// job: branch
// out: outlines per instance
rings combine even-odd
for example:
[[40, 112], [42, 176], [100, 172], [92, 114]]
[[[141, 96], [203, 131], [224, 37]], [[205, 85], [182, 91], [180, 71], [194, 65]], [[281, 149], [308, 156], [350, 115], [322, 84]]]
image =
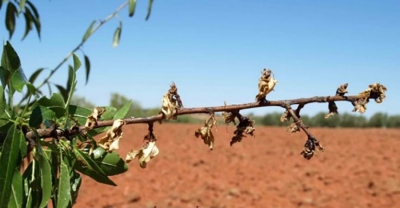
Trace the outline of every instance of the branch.
[[[310, 103], [325, 103], [335, 101], [347, 101], [353, 103], [360, 99], [364, 98], [363, 95], [354, 95], [352, 96], [318, 96], [307, 98], [301, 98], [289, 100], [285, 100], [269, 101], [267, 100], [258, 102], [239, 104], [220, 106], [209, 107], [187, 108], [183, 108], [177, 111], [175, 115], [177, 116], [181, 115], [194, 114], [209, 114], [210, 111], [215, 112], [229, 112], [242, 110], [247, 109], [263, 107], [268, 107], [275, 106], [285, 108], [289, 106], [299, 104], [299, 106], [303, 106]], [[38, 129], [37, 132], [39, 137], [42, 138], [57, 137], [70, 135], [74, 135], [85, 131], [85, 126], [82, 126], [71, 129], [73, 130], [47, 129]], [[152, 123], [156, 121], [162, 121], [164, 117], [161, 113], [160, 114], [148, 117], [138, 118], [131, 118], [123, 119], [126, 125], [127, 124]], [[95, 127], [96, 128], [111, 126], [113, 125], [114, 120], [107, 120], [105, 121], [98, 121]], [[32, 131], [26, 133], [26, 139], [34, 139], [36, 134]], [[297, 117], [295, 113], [291, 109], [291, 114], [295, 121]], [[368, 99], [375, 99], [375, 97], [371, 97]]]
[[[52, 76], [72, 55], [74, 53], [79, 50], [88, 39], [87, 37], [86, 39], [84, 39], [70, 52], [67, 55], [55, 68], [51, 70], [50, 74], [45, 79], [37, 88], [38, 89], [40, 88], [49, 81]], [[92, 30], [91, 34], [95, 33], [98, 29], [106, 23], [113, 18], [125, 7], [129, 4], [129, 1], [126, 1], [117, 8], [112, 14], [108, 15], [105, 19], [101, 20], [100, 21]]]

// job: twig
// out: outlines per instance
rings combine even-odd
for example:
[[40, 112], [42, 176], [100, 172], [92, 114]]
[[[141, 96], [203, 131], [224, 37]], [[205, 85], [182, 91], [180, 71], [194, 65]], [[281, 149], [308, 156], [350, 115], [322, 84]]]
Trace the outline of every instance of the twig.
[[[364, 98], [363, 95], [344, 96], [318, 96], [307, 98], [301, 98], [289, 100], [266, 101], [241, 104], [228, 105], [222, 106], [207, 107], [189, 108], [182, 108], [176, 112], [175, 116], [190, 114], [200, 114], [202, 113], [207, 114], [211, 112], [232, 112], [247, 109], [263, 107], [274, 106], [281, 107], [286, 109], [292, 105], [296, 105], [303, 106], [310, 103], [325, 103], [335, 101], [344, 101], [353, 102], [359, 99]], [[84, 132], [86, 127], [81, 126], [71, 130], [49, 129], [37, 129], [37, 132], [40, 138], [56, 137], [68, 135], [73, 135]], [[161, 121], [163, 118], [163, 114], [160, 114], [148, 117], [138, 118], [130, 118], [124, 119], [126, 125], [127, 124], [152, 123], [156, 121]], [[107, 120], [105, 121], [98, 121], [95, 127], [96, 128], [112, 126], [114, 121], [112, 120]], [[289, 112], [293, 118], [295, 122], [299, 120], [298, 113], [295, 112], [290, 108]], [[35, 138], [35, 134], [32, 130], [25, 135], [27, 139], [31, 139]], [[298, 126], [303, 129], [308, 136], [312, 135], [307, 130], [307, 129], [304, 125]], [[371, 96], [367, 99], [375, 99], [375, 97]]]
[[[68, 53], [66, 57], [53, 69], [51, 71], [49, 75], [44, 80], [37, 88], [38, 89], [40, 88], [49, 81], [52, 76], [72, 55], [74, 53], [79, 50], [88, 39], [87, 37], [86, 39], [82, 40], [72, 51]], [[117, 8], [112, 14], [108, 15], [105, 19], [101, 20], [100, 21], [93, 29], [91, 33], [92, 34], [96, 32], [100, 27], [113, 18], [125, 7], [129, 4], [129, 1], [126, 1]]]

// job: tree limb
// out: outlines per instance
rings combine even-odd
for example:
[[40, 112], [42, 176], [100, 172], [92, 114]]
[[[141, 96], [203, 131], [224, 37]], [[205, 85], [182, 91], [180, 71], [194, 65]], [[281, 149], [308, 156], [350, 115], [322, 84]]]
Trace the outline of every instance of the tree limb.
[[[365, 98], [361, 93], [360, 95], [344, 96], [318, 96], [307, 98], [300, 98], [288, 100], [279, 100], [273, 101], [265, 100], [258, 102], [239, 104], [228, 105], [222, 106], [206, 107], [190, 108], [182, 108], [176, 112], [175, 116], [190, 114], [209, 114], [210, 111], [215, 112], [228, 112], [254, 108], [275, 106], [280, 107], [287, 109], [292, 105], [297, 105], [304, 107], [304, 105], [311, 103], [326, 103], [334, 101], [347, 101], [353, 103], [359, 99]], [[41, 138], [57, 137], [70, 135], [74, 135], [79, 133], [83, 133], [85, 130], [85, 126], [81, 126], [69, 130], [53, 129], [55, 128], [47, 129], [37, 129], [38, 136]], [[164, 118], [163, 114], [160, 114], [148, 117], [138, 118], [129, 118], [123, 119], [126, 124], [153, 123], [156, 121], [162, 121]], [[95, 127], [96, 128], [111, 126], [113, 125], [114, 120], [107, 120], [105, 121], [98, 121]], [[295, 112], [290, 108], [289, 112], [293, 118], [295, 122], [299, 120], [298, 116], [299, 112]], [[36, 137], [34, 131], [30, 131], [25, 134], [27, 139], [33, 139]], [[308, 136], [311, 135], [304, 126], [302, 123], [299, 127], [303, 129]], [[374, 99], [376, 98], [373, 94], [367, 99]]]

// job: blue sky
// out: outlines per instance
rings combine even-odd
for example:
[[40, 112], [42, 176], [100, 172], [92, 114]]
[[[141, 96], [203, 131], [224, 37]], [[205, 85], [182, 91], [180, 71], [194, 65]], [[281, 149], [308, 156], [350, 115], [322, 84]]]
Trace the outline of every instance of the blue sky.
[[[123, 22], [120, 46], [112, 48], [112, 39], [114, 30], [118, 25], [118, 19], [112, 20], [93, 35], [82, 49], [90, 58], [92, 65], [92, 72], [87, 86], [84, 80], [84, 68], [80, 68], [77, 95], [83, 96], [98, 105], [108, 105], [111, 92], [117, 92], [129, 98], [136, 100], [144, 107], [156, 107], [161, 105], [162, 95], [167, 92], [170, 83], [174, 81], [177, 85], [185, 107], [193, 107], [223, 105], [224, 100], [229, 104], [253, 102], [257, 93], [257, 84], [262, 68], [271, 68], [278, 82], [274, 91], [266, 97], [272, 100], [304, 97], [332, 95], [340, 84], [348, 82], [350, 94], [356, 94], [366, 89], [370, 83], [380, 82], [388, 88], [386, 100], [381, 104], [370, 103], [365, 115], [369, 116], [378, 111], [393, 114], [400, 114], [399, 91], [400, 85], [400, 1], [391, 0], [383, 1], [351, 0], [321, 1], [255, 0], [247, 1], [207, 0], [197, 1], [171, 0], [167, 1], [155, 0], [151, 17], [146, 21], [147, 0], [138, 0], [134, 18], [129, 18], [127, 8], [120, 13], [119, 17]], [[50, 1], [34, 1], [40, 13], [42, 22], [42, 39], [39, 40], [34, 30], [23, 42], [21, 39], [25, 24], [23, 19], [18, 19], [16, 32], [11, 42], [21, 58], [25, 73], [29, 76], [39, 67], [54, 68], [80, 41], [89, 24], [94, 20], [104, 18], [118, 7], [124, 1], [68, 0], [70, 1], [54, 0]], [[311, 115], [321, 111], [327, 111], [327, 104], [309, 104], [302, 112]], [[67, 78], [67, 64], [61, 68], [52, 81], [64, 85]], [[244, 111], [259, 114], [281, 110], [278, 108], [261, 108]], [[338, 103], [339, 112], [350, 112], [352, 108], [351, 103]], [[8, 40], [8, 34], [3, 23], [0, 35], [3, 40]], [[4, 22], [5, 9], [0, 10], [0, 22]], [[41, 80], [49, 73], [48, 69], [42, 74]], [[77, 53], [82, 59], [82, 51]]]

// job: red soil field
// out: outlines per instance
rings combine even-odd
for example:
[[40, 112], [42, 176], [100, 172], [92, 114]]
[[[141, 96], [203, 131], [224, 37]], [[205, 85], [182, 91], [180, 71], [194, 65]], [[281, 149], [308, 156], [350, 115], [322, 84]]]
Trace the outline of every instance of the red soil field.
[[[154, 129], [160, 154], [151, 160], [146, 169], [140, 168], [137, 159], [131, 162], [126, 173], [110, 177], [119, 185], [114, 187], [97, 183], [88, 177], [84, 177], [79, 196], [75, 207], [101, 207], [105, 208], [118, 207], [124, 208], [167, 207], [230, 207], [273, 207], [277, 208], [304, 207], [344, 208], [389, 207], [400, 207], [400, 129], [335, 129], [309, 128], [325, 148], [325, 152], [319, 152], [309, 161], [304, 159], [300, 154], [307, 136], [302, 132], [293, 134], [287, 133], [285, 128], [256, 126], [255, 137], [246, 137], [239, 143], [229, 146], [235, 127], [220, 125], [213, 132], [216, 138], [214, 150], [210, 150], [201, 139], [194, 136], [194, 131], [201, 126], [189, 124], [155, 124]], [[129, 125], [123, 127], [124, 135], [118, 151], [124, 159], [126, 153], [132, 149], [138, 149], [142, 144], [143, 138], [147, 133], [147, 125]]]

